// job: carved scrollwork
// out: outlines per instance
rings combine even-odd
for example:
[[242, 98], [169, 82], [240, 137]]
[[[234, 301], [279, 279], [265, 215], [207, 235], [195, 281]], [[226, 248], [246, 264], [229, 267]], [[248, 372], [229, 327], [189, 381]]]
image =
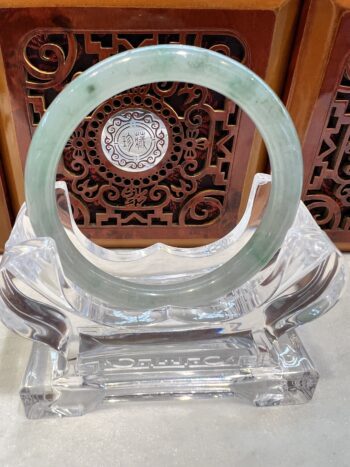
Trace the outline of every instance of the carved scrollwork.
[[[228, 189], [230, 168], [232, 164], [240, 110], [223, 96], [211, 90], [189, 83], [166, 82], [150, 84], [131, 89], [102, 103], [75, 130], [66, 145], [58, 171], [58, 179], [65, 180], [72, 195], [73, 210], [77, 224], [84, 228], [95, 227], [103, 229], [126, 226], [173, 226], [209, 225], [218, 220], [223, 212]], [[33, 126], [33, 130], [52, 100], [65, 85], [94, 63], [111, 55], [140, 46], [173, 42], [184, 43], [208, 48], [245, 62], [248, 56], [246, 48], [236, 37], [230, 35], [194, 33], [168, 34], [121, 34], [114, 32], [98, 33], [86, 32], [36, 33], [27, 41], [24, 52], [24, 65], [26, 76], [27, 103]], [[124, 115], [126, 111], [134, 112], [140, 108], [144, 115], [153, 115], [157, 119], [153, 123], [164, 128], [162, 135], [170, 135], [163, 155], [152, 154], [152, 162], [143, 161], [141, 152], [137, 163], [127, 161], [116, 152], [115, 126], [106, 124], [115, 120], [115, 115]], [[121, 141], [135, 143], [134, 139], [141, 136], [130, 131], [121, 136]], [[163, 146], [154, 148], [161, 153]]]
[[313, 198], [310, 194], [307, 198], [308, 203], [307, 204], [310, 211], [315, 219], [321, 227], [327, 226], [331, 229], [339, 228], [340, 223], [341, 219], [341, 207], [336, 201], [329, 197], [325, 195], [320, 194], [314, 197]]
[[343, 230], [350, 230], [350, 115], [349, 111], [350, 105], [350, 57], [348, 57], [340, 77], [323, 131], [321, 136], [318, 153], [313, 163], [313, 169], [306, 188], [305, 203], [321, 227], [329, 232]]
[[67, 77], [71, 71], [75, 63], [77, 56], [77, 41], [73, 32], [57, 34], [53, 40], [46, 34], [37, 34], [29, 40], [24, 50], [24, 64], [27, 74], [26, 87], [29, 89], [44, 90], [52, 88], [61, 90]]
[[185, 205], [181, 213], [179, 220], [180, 225], [197, 224], [201, 224], [200, 225], [212, 222], [221, 214], [223, 207], [220, 198], [222, 195], [221, 191], [209, 190], [208, 191], [200, 192], [191, 198]]

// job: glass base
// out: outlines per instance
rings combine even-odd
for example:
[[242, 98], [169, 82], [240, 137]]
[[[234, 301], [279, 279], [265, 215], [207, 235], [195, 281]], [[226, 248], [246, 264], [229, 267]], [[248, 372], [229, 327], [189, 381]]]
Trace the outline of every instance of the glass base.
[[90, 327], [87, 335], [81, 328], [76, 345], [76, 357], [65, 359], [57, 352], [35, 341], [20, 393], [27, 417], [33, 419], [55, 416], [79, 416], [102, 407], [112, 407], [117, 402], [139, 399], [144, 400], [162, 399], [170, 397], [182, 400], [210, 397], [228, 397], [250, 403], [258, 407], [304, 403], [312, 398], [319, 376], [295, 331], [289, 331], [278, 339], [272, 338], [263, 331], [238, 333], [231, 333], [227, 328], [169, 333], [116, 334], [101, 338], [97, 329], [95, 334]]
[[[234, 400], [245, 400], [257, 406], [303, 403], [311, 398], [319, 377], [294, 330], [320, 317], [334, 306], [344, 289], [346, 274], [341, 255], [317, 225], [305, 206], [301, 202], [294, 224], [289, 230], [280, 249], [269, 263], [243, 284], [209, 302], [187, 303], [181, 306], [170, 303], [160, 307], [124, 307], [119, 303], [117, 288], [114, 304], [89, 294], [66, 277], [54, 241], [49, 237], [36, 237], [24, 204], [6, 247], [0, 266], [0, 319], [10, 330], [35, 341], [21, 392], [27, 416], [31, 418], [50, 416], [76, 416], [120, 401], [174, 397], [181, 399], [230, 396]], [[214, 270], [236, 255], [256, 231], [269, 195], [270, 176], [258, 174], [255, 178], [246, 211], [238, 225], [227, 235], [216, 242], [197, 248], [174, 248], [159, 243], [142, 250], [106, 250], [92, 243], [80, 234], [74, 221], [69, 202], [67, 187], [59, 182], [57, 186], [59, 205], [66, 215], [67, 233], [83, 255], [105, 272], [137, 284], [169, 284], [186, 281]]]

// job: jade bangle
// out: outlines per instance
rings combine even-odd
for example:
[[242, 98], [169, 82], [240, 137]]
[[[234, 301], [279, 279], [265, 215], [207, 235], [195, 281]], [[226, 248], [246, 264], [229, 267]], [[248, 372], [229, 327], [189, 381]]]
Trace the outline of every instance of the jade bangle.
[[[93, 66], [65, 87], [47, 110], [36, 131], [29, 150], [25, 176], [26, 200], [30, 219], [36, 235], [42, 237], [52, 237], [55, 241], [64, 272], [68, 279], [88, 294], [96, 297], [113, 307], [135, 310], [145, 310], [167, 305], [191, 307], [209, 303], [239, 287], [265, 266], [279, 248], [295, 217], [301, 193], [302, 175], [302, 162], [300, 146], [295, 129], [288, 113], [276, 95], [260, 78], [244, 66], [235, 61], [220, 54], [196, 47], [176, 45], [162, 45], [136, 49], [113, 56]], [[166, 81], [189, 82], [212, 89], [235, 101], [251, 118], [262, 135], [269, 153], [273, 178], [270, 196], [264, 216], [254, 234], [237, 255], [215, 270], [200, 277], [179, 283], [147, 285], [122, 280], [102, 271], [87, 260], [70, 241], [59, 219], [54, 188], [58, 163], [67, 141], [80, 122], [103, 101], [130, 88], [149, 83]]]

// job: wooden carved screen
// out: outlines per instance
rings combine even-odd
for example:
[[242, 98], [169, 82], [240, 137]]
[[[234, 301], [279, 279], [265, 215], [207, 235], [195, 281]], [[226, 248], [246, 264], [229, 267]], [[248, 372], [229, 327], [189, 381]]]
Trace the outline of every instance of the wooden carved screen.
[[[305, 171], [303, 199], [318, 223], [341, 248], [350, 250], [350, 42], [350, 0], [347, 9], [344, 1], [332, 0], [310, 0], [305, 23], [288, 102], [288, 106], [295, 121], [302, 141]], [[321, 32], [325, 37], [325, 41], [319, 41]]]
[[[69, 188], [75, 219], [84, 233], [101, 244], [113, 246], [146, 245], [158, 240], [177, 245], [198, 245], [219, 238], [228, 232], [236, 223], [254, 137], [254, 126], [248, 117], [232, 102], [214, 91], [187, 83], [156, 83], [131, 89], [102, 103], [78, 126], [67, 143], [58, 170], [58, 179], [65, 180]], [[64, 86], [89, 67], [109, 56], [128, 50], [149, 45], [176, 43], [193, 45], [213, 50], [239, 60], [265, 79], [270, 66], [270, 79], [277, 87], [281, 82], [279, 73], [283, 74], [282, 50], [288, 50], [297, 5], [288, 2], [278, 13], [266, 10], [199, 10], [120, 8], [26, 8], [2, 9], [0, 17], [0, 42], [8, 97], [9, 119], [13, 124], [15, 145], [11, 143], [9, 168], [13, 196], [21, 201], [22, 182], [14, 175], [16, 160], [23, 167], [30, 140], [45, 111]], [[139, 109], [160, 120], [169, 137], [166, 154], [158, 163], [146, 170], [130, 172], [118, 167], [104, 156], [102, 132], [111, 117], [127, 109]], [[275, 29], [278, 14], [281, 18], [278, 34]], [[142, 138], [136, 143], [143, 144]]]
[[[76, 221], [84, 230], [93, 228], [108, 235], [111, 228], [116, 227], [135, 231], [134, 225], [145, 229], [141, 236], [154, 236], [151, 229], [156, 226], [180, 230], [197, 226], [203, 226], [210, 230], [215, 222], [222, 218], [229, 202], [228, 198], [237, 133], [241, 116], [240, 109], [232, 102], [214, 91], [187, 83], [158, 83], [131, 89], [102, 103], [75, 130], [67, 144], [58, 171], [58, 178], [67, 182]], [[27, 42], [24, 49], [26, 103], [32, 133], [52, 100], [67, 83], [93, 64], [111, 55], [137, 47], [168, 43], [180, 43], [194, 45], [218, 51], [249, 65], [247, 49], [239, 39], [229, 34], [207, 34], [190, 32], [153, 34], [77, 33], [48, 34], [41, 32], [34, 35]], [[103, 155], [101, 135], [109, 117], [122, 109], [146, 109], [161, 117], [170, 137], [167, 153], [160, 163], [146, 171], [128, 172], [113, 165]]]
[[350, 53], [345, 58], [343, 65], [340, 71], [332, 99], [322, 131], [318, 149], [313, 160], [313, 165], [309, 175], [304, 195], [305, 202], [321, 227], [327, 231], [334, 239], [341, 238], [350, 242]]

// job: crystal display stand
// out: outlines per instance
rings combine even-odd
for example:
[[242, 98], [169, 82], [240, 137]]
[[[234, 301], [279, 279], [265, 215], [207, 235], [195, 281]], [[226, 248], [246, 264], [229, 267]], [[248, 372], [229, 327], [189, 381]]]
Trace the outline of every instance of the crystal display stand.
[[[340, 253], [321, 230], [299, 199], [302, 179], [300, 148], [292, 122], [279, 100], [259, 78], [243, 66], [216, 53], [192, 47], [170, 45], [144, 48], [114, 56], [93, 67], [71, 83], [51, 105], [36, 132], [30, 148], [26, 170], [26, 202], [19, 213], [0, 266], [0, 316], [4, 324], [18, 334], [33, 340], [33, 348], [20, 393], [27, 416], [32, 419], [47, 416], [75, 416], [123, 400], [175, 397], [182, 399], [211, 396], [230, 396], [261, 406], [301, 403], [311, 399], [319, 376], [294, 329], [318, 317], [330, 309], [340, 297], [345, 281], [345, 272]], [[233, 99], [249, 113], [263, 136], [269, 151], [273, 176], [259, 174], [255, 177], [245, 213], [237, 226], [220, 240], [202, 247], [177, 249], [160, 243], [141, 250], [107, 250], [96, 245], [82, 235], [74, 222], [66, 184], [55, 181], [55, 170], [64, 144], [80, 119], [105, 98], [141, 83], [167, 80], [190, 81], [213, 88]]]

